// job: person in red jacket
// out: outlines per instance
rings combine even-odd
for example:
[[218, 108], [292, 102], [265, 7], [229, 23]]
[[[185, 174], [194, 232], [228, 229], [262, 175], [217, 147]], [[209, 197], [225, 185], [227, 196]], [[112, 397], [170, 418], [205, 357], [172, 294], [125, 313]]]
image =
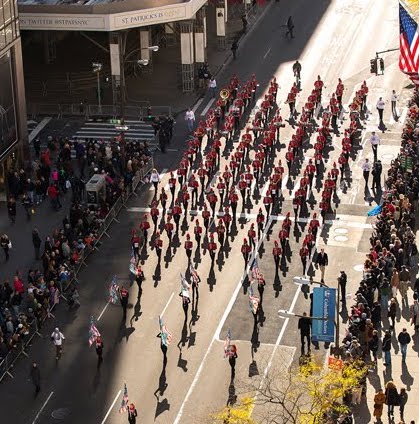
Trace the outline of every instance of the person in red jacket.
[[135, 229], [134, 229], [132, 233], [131, 243], [132, 249], [134, 256], [135, 260], [137, 261], [139, 257], [140, 242], [140, 238], [137, 233]]
[[171, 205], [172, 204], [173, 204], [175, 200], [175, 193], [177, 180], [176, 179], [173, 172], [170, 173], [169, 184], [169, 189], [172, 195]]
[[232, 223], [232, 218], [228, 207], [225, 207], [224, 210], [224, 214], [222, 218], [223, 221], [225, 226], [226, 232], [226, 237], [228, 237], [230, 229], [231, 221]]
[[263, 213], [261, 208], [259, 208], [258, 213], [256, 217], [256, 221], [258, 229], [258, 238], [261, 239], [261, 236], [263, 232], [265, 221], [265, 217]]
[[146, 248], [148, 237], [148, 231], [150, 227], [150, 223], [148, 221], [148, 216], [146, 213], [143, 217], [142, 221], [140, 223], [139, 227], [143, 234], [144, 246]]
[[248, 263], [251, 250], [251, 248], [248, 243], [246, 238], [244, 238], [243, 243], [241, 247], [241, 252], [244, 259], [245, 266], [244, 267], [246, 268]]
[[202, 233], [203, 230], [199, 223], [198, 219], [196, 219], [195, 222], [194, 232], [195, 238], [197, 244], [197, 248], [201, 247], [200, 246]]
[[188, 264], [190, 262], [192, 253], [193, 246], [193, 242], [191, 241], [189, 233], [187, 233], [186, 236], [186, 240], [184, 244], [184, 246], [188, 260]]
[[233, 215], [233, 219], [235, 222], [236, 218], [236, 213], [237, 209], [238, 197], [236, 189], [233, 185], [230, 190], [229, 197], [229, 203], [231, 207]]
[[157, 206], [157, 201], [155, 200], [153, 200], [150, 211], [150, 213], [154, 227], [153, 234], [156, 232], [157, 228], [157, 223], [159, 215], [159, 210]]
[[176, 227], [176, 234], [178, 234], [179, 230], [180, 219], [182, 212], [182, 210], [179, 203], [179, 199], [178, 201], [177, 199], [172, 209], [172, 215], [174, 219]]
[[274, 246], [272, 252], [275, 264], [275, 275], [277, 276], [279, 272], [280, 261], [282, 254], [282, 249], [279, 247], [278, 242], [276, 239], [274, 242]]
[[214, 232], [210, 232], [209, 235], [208, 250], [210, 255], [211, 261], [211, 266], [213, 266], [215, 258], [215, 253], [217, 248], [216, 244], [214, 240]]
[[158, 259], [158, 265], [160, 265], [161, 260], [161, 256], [163, 245], [159, 230], [156, 233], [156, 236], [154, 240], [154, 248], [155, 248]]
[[247, 234], [249, 239], [249, 242], [251, 249], [254, 249], [256, 245], [255, 244], [256, 233], [254, 229], [254, 223], [251, 223], [251, 225], [249, 229]]
[[206, 203], [204, 203], [202, 214], [202, 215], [204, 222], [204, 226], [206, 230], [206, 232], [208, 232], [209, 226], [209, 222], [211, 215], [211, 214], [207, 207]]
[[303, 245], [301, 248], [299, 253], [301, 260], [303, 268], [303, 275], [307, 274], [306, 273], [307, 259], [309, 255], [309, 250], [304, 242]]
[[224, 244], [225, 236], [225, 228], [222, 219], [219, 219], [218, 224], [216, 228], [216, 231], [218, 236], [218, 240], [220, 244], [220, 248], [223, 248]]
[[166, 220], [166, 222], [164, 228], [167, 234], [169, 241], [169, 247], [171, 244], [174, 228], [174, 226], [171, 220], [172, 217], [171, 214], [168, 214]]

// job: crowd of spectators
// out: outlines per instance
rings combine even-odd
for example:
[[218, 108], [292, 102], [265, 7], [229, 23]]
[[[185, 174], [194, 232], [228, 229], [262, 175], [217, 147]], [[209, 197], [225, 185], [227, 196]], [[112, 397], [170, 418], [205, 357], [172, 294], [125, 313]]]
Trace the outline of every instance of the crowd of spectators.
[[[391, 367], [391, 351], [399, 344], [403, 363], [406, 363], [406, 350], [409, 343], [416, 338], [419, 328], [419, 311], [418, 248], [415, 237], [419, 189], [419, 92], [416, 92], [411, 101], [407, 120], [402, 135], [400, 155], [391, 163], [385, 182], [385, 189], [379, 211], [373, 226], [373, 233], [370, 239], [371, 247], [364, 263], [363, 278], [353, 298], [353, 303], [347, 311], [345, 296], [345, 282], [340, 276], [339, 283], [342, 294], [342, 309], [348, 313], [349, 325], [342, 343], [341, 354], [344, 361], [362, 361], [372, 372], [377, 373], [377, 362], [381, 352], [385, 368]], [[400, 421], [404, 422], [403, 410], [408, 397], [404, 388], [398, 390], [392, 381], [386, 383], [385, 390], [378, 390], [375, 396], [373, 416], [380, 422], [384, 403], [388, 406], [387, 414], [390, 420], [394, 418], [394, 406], [400, 406]], [[360, 404], [362, 395], [366, 393], [366, 376], [360, 387], [347, 394], [346, 403], [353, 405]], [[405, 319], [412, 325], [408, 327], [396, 323], [398, 316]]]
[[[32, 241], [35, 252], [35, 258], [41, 260], [41, 265], [28, 270], [26, 276], [18, 270], [11, 281], [7, 278], [0, 286], [0, 362], [12, 348], [18, 350], [29, 334], [31, 322], [39, 328], [52, 311], [61, 298], [66, 300], [70, 306], [79, 304], [77, 286], [69, 284], [86, 255], [93, 250], [98, 242], [103, 221], [112, 206], [124, 190], [132, 190], [132, 181], [137, 171], [149, 162], [151, 155], [147, 143], [117, 141], [108, 143], [90, 139], [82, 141], [78, 140], [71, 142], [63, 138], [57, 139], [49, 137], [47, 149], [35, 148], [35, 159], [32, 165], [32, 173], [22, 170], [10, 172], [8, 177], [10, 197], [7, 204], [10, 221], [14, 225], [16, 217], [16, 200], [20, 199], [30, 219], [39, 204], [49, 198], [52, 208], [58, 210], [62, 207], [61, 197], [71, 190], [71, 199], [69, 211], [63, 220], [61, 229], [55, 229], [43, 242], [36, 227], [32, 233]], [[98, 204], [86, 203], [85, 190], [86, 183], [95, 173], [104, 175], [106, 183], [105, 194], [98, 199]]]

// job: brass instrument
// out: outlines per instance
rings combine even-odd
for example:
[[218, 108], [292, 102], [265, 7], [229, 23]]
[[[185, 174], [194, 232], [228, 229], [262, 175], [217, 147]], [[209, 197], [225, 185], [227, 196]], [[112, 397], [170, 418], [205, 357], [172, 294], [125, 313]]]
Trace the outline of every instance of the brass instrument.
[[225, 101], [229, 99], [230, 95], [230, 91], [227, 89], [223, 89], [220, 91], [220, 95], [221, 99]]

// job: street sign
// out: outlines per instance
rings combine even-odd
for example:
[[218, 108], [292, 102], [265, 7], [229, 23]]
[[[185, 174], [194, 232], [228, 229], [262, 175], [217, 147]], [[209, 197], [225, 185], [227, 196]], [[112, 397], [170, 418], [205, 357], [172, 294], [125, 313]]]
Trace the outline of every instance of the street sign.
[[122, 121], [121, 119], [110, 119], [109, 122], [111, 124], [117, 125], [121, 125]]
[[316, 342], [322, 341], [325, 342], [335, 342], [335, 330], [336, 308], [336, 288], [319, 287], [313, 288], [313, 305], [312, 336], [312, 340]]

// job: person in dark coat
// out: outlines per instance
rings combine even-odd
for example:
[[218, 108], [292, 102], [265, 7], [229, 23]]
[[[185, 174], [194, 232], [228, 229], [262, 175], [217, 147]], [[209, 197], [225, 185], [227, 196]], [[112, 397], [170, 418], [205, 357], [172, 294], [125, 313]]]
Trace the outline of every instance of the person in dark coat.
[[300, 331], [301, 343], [301, 347], [302, 355], [304, 355], [305, 349], [305, 339], [307, 339], [308, 348], [308, 352], [309, 354], [311, 349], [310, 345], [311, 341], [310, 341], [311, 319], [307, 317], [307, 313], [305, 312], [304, 312], [302, 317], [299, 319], [298, 324], [298, 328]]
[[101, 337], [97, 337], [96, 340], [96, 345], [95, 345], [97, 357], [98, 357], [97, 367], [98, 369], [103, 361], [103, 351], [104, 345], [102, 340]]
[[37, 396], [40, 391], [40, 371], [38, 366], [36, 362], [33, 362], [30, 371], [30, 378], [35, 387], [35, 396]]
[[38, 229], [36, 228], [34, 228], [32, 232], [32, 242], [34, 247], [35, 253], [35, 259], [38, 260], [39, 260], [40, 256], [40, 249], [42, 241], [41, 240]]
[[400, 397], [396, 387], [393, 381], [388, 381], [386, 385], [385, 392], [386, 399], [385, 403], [387, 404], [388, 408], [388, 417], [394, 418], [394, 406], [398, 406], [400, 402]]

